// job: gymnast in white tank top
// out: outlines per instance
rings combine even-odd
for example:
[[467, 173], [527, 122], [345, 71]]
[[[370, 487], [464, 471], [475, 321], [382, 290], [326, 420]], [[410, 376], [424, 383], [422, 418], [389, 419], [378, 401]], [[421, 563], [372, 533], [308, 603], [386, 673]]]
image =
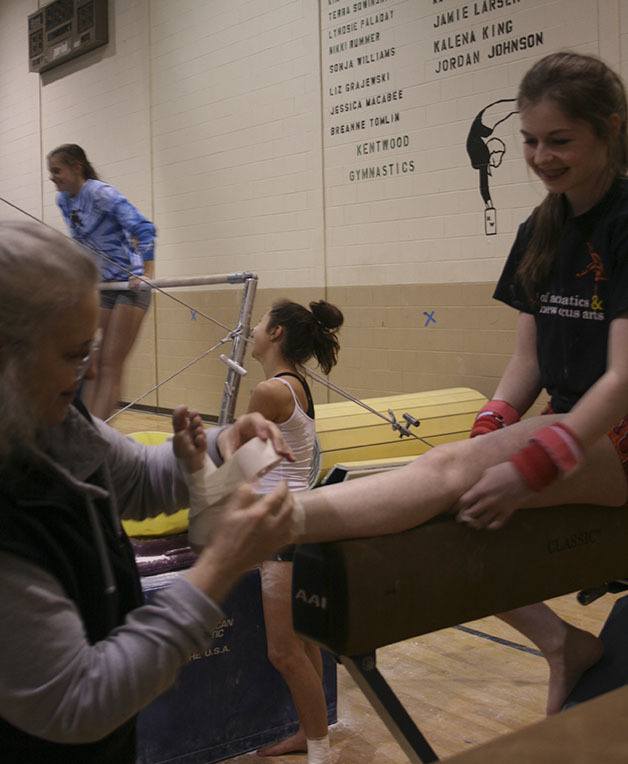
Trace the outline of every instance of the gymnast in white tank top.
[[[276, 423], [287, 445], [291, 450], [295, 458], [294, 462], [283, 461], [274, 469], [262, 477], [257, 483], [256, 490], [264, 494], [269, 493], [282, 481], [286, 482], [290, 491], [298, 491], [307, 489], [309, 485], [316, 445], [316, 436], [313, 406], [306, 381], [302, 378], [289, 372], [273, 376], [272, 381], [276, 384], [283, 384], [290, 393], [294, 406], [292, 414], [286, 421]], [[304, 390], [308, 399], [308, 411], [304, 411], [291, 383], [284, 378], [288, 375], [293, 376], [298, 379]]]
[[[314, 357], [327, 375], [336, 362], [339, 345], [336, 333], [344, 319], [339, 309], [324, 301], [310, 303], [310, 310], [296, 303], [285, 300], [274, 304], [253, 330], [252, 356], [263, 366], [265, 379], [253, 389], [248, 410], [259, 412], [278, 426], [295, 459], [293, 463], [285, 461], [258, 481], [256, 490], [267, 494], [284, 480], [291, 491], [305, 490], [309, 487], [316, 447], [314, 407], [309, 387], [297, 368]], [[264, 562], [261, 569], [263, 606], [269, 659], [287, 683], [298, 711], [300, 726], [296, 734], [260, 749], [261, 756], [274, 756], [307, 751], [309, 764], [327, 764], [331, 761], [327, 728], [327, 708], [322, 683], [322, 661], [319, 649], [296, 635], [292, 627], [291, 608], [291, 549], [281, 551], [276, 560]]]

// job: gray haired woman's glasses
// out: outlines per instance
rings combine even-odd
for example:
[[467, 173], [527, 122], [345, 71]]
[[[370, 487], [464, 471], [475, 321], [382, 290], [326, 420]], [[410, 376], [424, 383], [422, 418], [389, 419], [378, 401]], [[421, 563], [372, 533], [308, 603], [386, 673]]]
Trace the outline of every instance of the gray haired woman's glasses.
[[102, 339], [102, 330], [98, 328], [91, 342], [87, 353], [79, 362], [76, 369], [76, 381], [81, 382], [98, 352]]

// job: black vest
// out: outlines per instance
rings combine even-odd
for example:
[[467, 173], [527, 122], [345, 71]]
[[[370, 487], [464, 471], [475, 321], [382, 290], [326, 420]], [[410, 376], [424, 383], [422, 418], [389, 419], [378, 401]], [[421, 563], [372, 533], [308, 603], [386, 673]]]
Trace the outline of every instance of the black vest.
[[[28, 560], [52, 575], [60, 582], [69, 598], [74, 601], [81, 615], [89, 641], [93, 644], [105, 638], [117, 626], [123, 623], [127, 613], [142, 603], [142, 591], [131, 547], [126, 535], [115, 527], [106, 500], [95, 500], [97, 515], [116, 584], [116, 591], [106, 595], [102, 565], [87, 510], [85, 497], [63, 482], [52, 470], [42, 467], [18, 463], [0, 472], [0, 549]], [[135, 717], [101, 740], [87, 744], [57, 744], [26, 733], [0, 718], [0, 759], [3, 763], [36, 764], [67, 764], [71, 762], [130, 764], [135, 762]], [[103, 477], [98, 470], [90, 479], [93, 484], [104, 485]]]

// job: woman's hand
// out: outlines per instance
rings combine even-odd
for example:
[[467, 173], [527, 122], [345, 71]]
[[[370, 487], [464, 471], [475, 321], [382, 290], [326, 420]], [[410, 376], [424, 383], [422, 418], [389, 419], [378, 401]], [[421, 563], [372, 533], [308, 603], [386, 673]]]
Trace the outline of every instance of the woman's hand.
[[185, 469], [192, 473], [202, 469], [207, 450], [207, 438], [199, 412], [189, 410], [185, 405], [179, 405], [173, 412], [172, 421], [174, 434], [173, 441], [173, 449], [176, 457], [183, 462]]
[[457, 520], [477, 529], [485, 528], [493, 530], [503, 527], [518, 508], [522, 506], [526, 498], [534, 494], [511, 462], [503, 462], [486, 470], [478, 482], [461, 497], [453, 508]]
[[144, 274], [143, 274], [145, 278], [151, 280], [154, 278], [155, 268], [155, 260], [144, 260]]
[[149, 286], [144, 279], [152, 280], [154, 277], [154, 260], [150, 260], [143, 263], [144, 269], [142, 278], [133, 275], [128, 278], [128, 284], [129, 288], [135, 290], [143, 288], [149, 288]]
[[222, 431], [218, 437], [217, 443], [220, 454], [224, 460], [230, 458], [239, 447], [256, 436], [265, 441], [270, 439], [276, 452], [289, 461], [294, 461], [294, 456], [284, 440], [277, 426], [258, 413], [254, 412], [245, 414], [237, 419], [233, 424]]
[[218, 521], [211, 539], [201, 553], [197, 562], [186, 574], [189, 581], [218, 602], [223, 600], [231, 588], [245, 571], [271, 556], [274, 552], [292, 541], [292, 517], [294, 503], [285, 483], [281, 483], [273, 492], [262, 497], [256, 496], [249, 485], [241, 486], [231, 497]]

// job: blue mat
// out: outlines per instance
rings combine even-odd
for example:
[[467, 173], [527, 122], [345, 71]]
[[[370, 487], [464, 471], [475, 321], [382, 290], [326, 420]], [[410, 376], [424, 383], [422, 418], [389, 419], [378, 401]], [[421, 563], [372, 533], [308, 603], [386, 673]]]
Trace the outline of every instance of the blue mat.
[[[214, 642], [204, 655], [195, 657], [181, 672], [175, 686], [148, 706], [140, 715], [138, 723], [138, 764], [209, 764], [255, 749], [260, 746], [293, 733], [298, 727], [296, 714], [286, 684], [266, 658], [266, 642], [261, 601], [259, 572], [255, 570], [246, 574], [224, 605], [225, 619], [216, 629]], [[324, 654], [324, 681], [330, 724], [337, 720], [336, 693], [336, 663], [329, 654]], [[167, 585], [175, 573], [167, 573], [142, 579], [147, 601], [155, 591]]]

